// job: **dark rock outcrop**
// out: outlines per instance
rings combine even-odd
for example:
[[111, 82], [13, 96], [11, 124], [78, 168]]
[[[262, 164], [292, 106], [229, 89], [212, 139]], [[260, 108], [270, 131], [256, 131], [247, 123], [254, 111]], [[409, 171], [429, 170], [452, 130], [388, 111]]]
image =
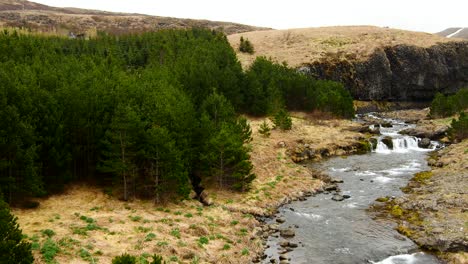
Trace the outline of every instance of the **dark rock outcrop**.
[[369, 59], [364, 61], [329, 58], [325, 61], [319, 61], [308, 65], [308, 73], [319, 79], [330, 79], [342, 82], [351, 93], [355, 99], [364, 100], [416, 101], [431, 100], [436, 92], [453, 93], [459, 89], [468, 86], [468, 42], [452, 42], [438, 44], [427, 48], [405, 45], [400, 45], [377, 49]]

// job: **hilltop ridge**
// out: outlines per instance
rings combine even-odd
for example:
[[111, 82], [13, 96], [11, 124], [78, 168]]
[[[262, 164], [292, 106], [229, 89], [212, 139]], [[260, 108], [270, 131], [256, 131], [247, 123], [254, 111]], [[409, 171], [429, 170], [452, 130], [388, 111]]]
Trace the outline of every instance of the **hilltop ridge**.
[[[295, 67], [328, 58], [331, 56], [351, 60], [357, 60], [362, 61], [368, 59], [376, 50], [389, 46], [394, 46], [402, 44], [427, 48], [436, 44], [441, 43], [462, 41], [458, 39], [450, 39], [433, 34], [422, 32], [417, 32], [372, 26], [335, 26], [329, 27], [304, 28], [283, 30], [275, 30], [257, 31], [233, 34], [228, 37], [231, 44], [238, 52], [238, 56], [244, 67], [249, 65], [254, 61], [257, 56], [264, 56], [269, 57], [278, 62], [286, 62], [291, 66]], [[239, 40], [241, 36], [250, 40], [255, 49], [255, 54], [250, 54], [242, 53], [238, 51]]]
[[74, 8], [63, 8], [53, 7], [29, 1], [21, 0], [0, 0], [0, 26], [9, 27], [20, 27], [37, 31], [46, 32], [52, 32], [60, 34], [66, 34], [70, 32], [91, 34], [96, 31], [103, 31], [116, 34], [141, 32], [165, 29], [178, 29], [198, 27], [222, 31], [227, 34], [231, 34], [251, 31], [266, 30], [267, 28], [257, 27], [235, 23], [166, 17], [154, 16], [141, 14], [119, 13], [103, 11]]

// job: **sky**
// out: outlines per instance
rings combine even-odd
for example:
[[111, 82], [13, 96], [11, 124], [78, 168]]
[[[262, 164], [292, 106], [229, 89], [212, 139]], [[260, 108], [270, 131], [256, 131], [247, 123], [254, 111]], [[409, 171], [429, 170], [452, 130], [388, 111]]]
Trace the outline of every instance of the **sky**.
[[371, 25], [434, 33], [450, 27], [468, 27], [468, 0], [462, 0], [311, 0], [184, 0], [62, 0], [32, 0], [36, 2], [57, 7], [75, 7], [120, 12], [136, 13], [183, 18], [203, 19], [233, 22], [256, 26], [268, 27], [278, 29], [347, 25]]

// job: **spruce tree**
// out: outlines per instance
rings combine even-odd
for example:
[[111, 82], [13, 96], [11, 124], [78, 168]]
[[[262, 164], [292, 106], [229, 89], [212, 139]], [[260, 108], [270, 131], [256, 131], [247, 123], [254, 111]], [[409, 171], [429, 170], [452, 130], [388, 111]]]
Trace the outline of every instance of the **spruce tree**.
[[13, 216], [10, 212], [9, 207], [2, 199], [0, 193], [0, 264], [9, 264], [13, 263], [18, 264], [24, 264], [33, 263], [34, 259], [31, 252], [31, 244], [23, 240], [23, 236], [18, 224], [17, 223], [17, 218]]

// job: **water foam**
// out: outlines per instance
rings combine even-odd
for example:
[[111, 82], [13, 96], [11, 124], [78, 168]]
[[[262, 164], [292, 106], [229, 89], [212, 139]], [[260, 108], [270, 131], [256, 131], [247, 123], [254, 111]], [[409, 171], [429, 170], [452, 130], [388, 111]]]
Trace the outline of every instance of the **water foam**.
[[316, 214], [305, 213], [295, 212], [296, 215], [310, 219], [314, 220], [318, 220], [323, 218], [323, 216]]
[[425, 263], [423, 262], [419, 262], [418, 259], [420, 258], [417, 258], [426, 255], [423, 253], [415, 253], [413, 254], [405, 254], [393, 256], [387, 258], [379, 262], [372, 262], [371, 260], [371, 263], [378, 264], [408, 264]]
[[387, 177], [383, 176], [379, 176], [375, 178], [375, 180], [381, 183], [387, 183], [393, 180], [394, 180], [394, 179]]

